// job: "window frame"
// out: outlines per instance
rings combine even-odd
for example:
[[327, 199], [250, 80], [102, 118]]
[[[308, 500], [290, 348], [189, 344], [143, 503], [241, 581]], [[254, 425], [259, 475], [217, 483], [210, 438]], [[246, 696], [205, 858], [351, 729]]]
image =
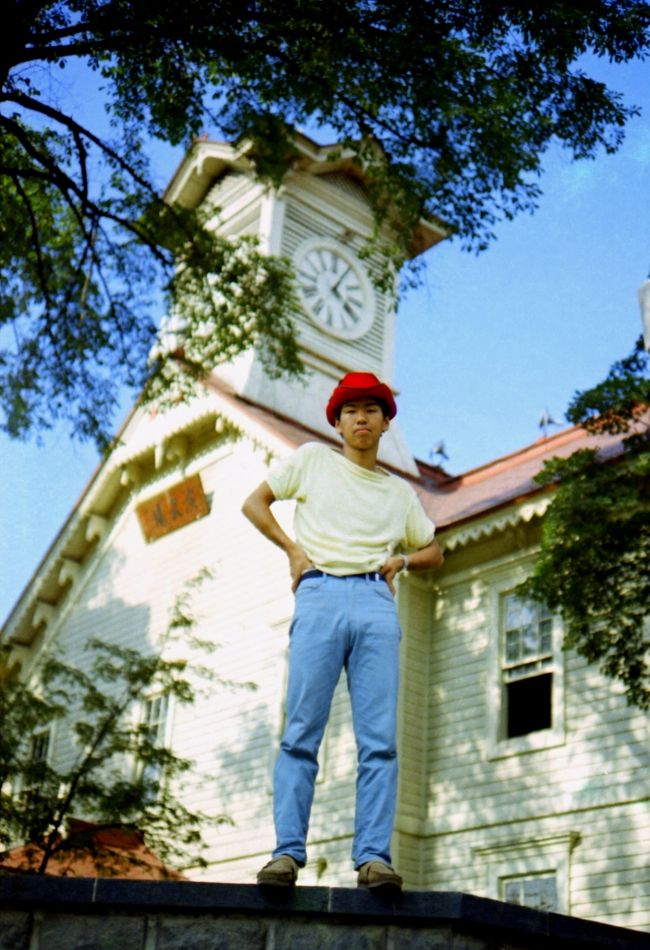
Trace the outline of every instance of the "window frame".
[[[42, 764], [46, 768], [50, 767], [52, 763], [53, 753], [53, 746], [55, 737], [54, 730], [54, 724], [50, 723], [44, 728], [38, 728], [31, 733], [28, 740], [28, 765]], [[38, 790], [39, 786], [37, 782], [29, 783], [26, 779], [24, 775], [14, 778], [16, 789], [22, 793], [30, 794]], [[46, 738], [45, 755], [36, 755], [37, 747], [37, 743]]]
[[[274, 734], [275, 738], [270, 750], [269, 769], [269, 794], [273, 795], [273, 776], [287, 722], [286, 707], [286, 698], [289, 668], [289, 643], [287, 642], [283, 652], [283, 674], [279, 681], [282, 685], [277, 695], [277, 705], [278, 711], [274, 728]], [[325, 784], [330, 776], [330, 738], [331, 730], [330, 717], [329, 715], [317, 755], [318, 769], [314, 783], [316, 787]], [[290, 626], [287, 622], [287, 631]], [[334, 701], [333, 695], [332, 702], [333, 707]]]
[[166, 748], [170, 747], [171, 731], [172, 694], [163, 692], [155, 692], [150, 695], [145, 696], [142, 701], [140, 720], [141, 724], [152, 729], [152, 725], [148, 720], [147, 711], [155, 701], [164, 701], [164, 716], [154, 721], [153, 726], [156, 730], [156, 746], [162, 748]]
[[509, 594], [516, 595], [516, 589], [528, 575], [522, 570], [515, 572], [511, 570], [508, 575], [492, 582], [489, 589], [488, 620], [489, 625], [487, 694], [488, 726], [487, 759], [492, 760], [528, 753], [561, 745], [566, 742], [565, 703], [565, 654], [563, 650], [563, 631], [560, 617], [552, 615], [551, 642], [552, 662], [540, 672], [552, 673], [551, 699], [552, 717], [551, 726], [522, 735], [510, 737], [506, 736], [507, 720], [507, 684], [504, 677], [505, 631], [503, 620], [503, 605], [505, 596]]
[[512, 839], [472, 848], [474, 855], [483, 863], [485, 871], [485, 895], [504, 902], [504, 890], [506, 882], [516, 879], [524, 880], [537, 877], [554, 875], [556, 884], [557, 906], [554, 913], [571, 914], [570, 886], [571, 860], [574, 849], [580, 844], [581, 836], [576, 830], [530, 838]]
[[[500, 877], [498, 882], [500, 898], [503, 902], [516, 906], [526, 907], [547, 912], [560, 913], [560, 903], [557, 868], [553, 868], [546, 871], [532, 872], [528, 871], [521, 874], [513, 874]], [[508, 900], [507, 895], [508, 886], [514, 884], [520, 884], [523, 892], [526, 884], [533, 881], [553, 881], [555, 902], [553, 906], [545, 907], [540, 907], [522, 900], [514, 901]]]
[[[47, 768], [52, 767], [54, 745], [57, 735], [56, 728], [57, 722], [51, 721], [44, 727], [38, 727], [25, 737], [26, 749], [23, 760], [26, 764], [30, 765], [40, 762]], [[12, 776], [7, 781], [7, 786], [10, 792], [22, 795], [30, 795], [39, 790], [38, 782], [29, 783], [24, 773]], [[46, 754], [35, 759], [36, 741], [47, 737]]]
[[[155, 729], [162, 734], [156, 738], [156, 748], [171, 749], [172, 731], [172, 721], [174, 706], [174, 698], [171, 693], [154, 692], [142, 698], [138, 712], [138, 721], [141, 726], [149, 727], [147, 720], [147, 710], [151, 703], [161, 699], [165, 699], [165, 716], [161, 723], [155, 723]], [[147, 766], [137, 755], [135, 764], [137, 780], [143, 780], [147, 770], [153, 766]], [[163, 774], [158, 787], [162, 787], [166, 780]], [[162, 730], [159, 729], [162, 723]]]
[[[37, 730], [30, 736], [30, 745], [29, 758], [30, 762], [41, 762], [47, 765], [51, 765], [52, 753], [53, 736], [51, 727]], [[39, 745], [45, 739], [45, 754], [35, 754], [39, 749]]]

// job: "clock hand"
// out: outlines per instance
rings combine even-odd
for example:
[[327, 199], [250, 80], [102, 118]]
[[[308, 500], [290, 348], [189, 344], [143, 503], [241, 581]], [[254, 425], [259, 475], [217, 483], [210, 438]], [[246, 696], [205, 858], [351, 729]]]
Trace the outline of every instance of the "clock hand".
[[351, 269], [350, 267], [346, 267], [346, 268], [331, 289], [331, 292], [335, 294], [337, 297], [341, 297], [338, 293], [338, 288], [341, 282], [344, 278], [350, 271]]
[[353, 323], [358, 323], [359, 319], [359, 315], [352, 310], [348, 302], [344, 302], [343, 306], [343, 310], [346, 312]]

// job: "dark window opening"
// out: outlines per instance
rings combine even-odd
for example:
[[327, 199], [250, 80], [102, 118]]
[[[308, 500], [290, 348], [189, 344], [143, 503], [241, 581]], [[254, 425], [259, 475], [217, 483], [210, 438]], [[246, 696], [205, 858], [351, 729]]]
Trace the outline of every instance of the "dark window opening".
[[526, 678], [506, 683], [507, 720], [507, 738], [511, 738], [550, 728], [552, 724], [552, 674], [548, 673], [533, 677]]
[[34, 763], [46, 763], [48, 756], [50, 737], [49, 731], [33, 735], [31, 742], [30, 761]]

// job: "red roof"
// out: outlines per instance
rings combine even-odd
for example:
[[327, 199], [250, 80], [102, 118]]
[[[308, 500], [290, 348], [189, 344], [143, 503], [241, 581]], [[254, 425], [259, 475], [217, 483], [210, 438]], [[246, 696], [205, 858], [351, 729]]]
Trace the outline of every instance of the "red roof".
[[[556, 456], [566, 458], [578, 450], [586, 448], [597, 449], [603, 458], [613, 458], [622, 452], [622, 436], [592, 435], [580, 427], [572, 427], [547, 437], [541, 438], [528, 446], [457, 476], [450, 475], [439, 467], [417, 461], [421, 476], [419, 480], [406, 473], [398, 473], [413, 484], [428, 514], [441, 530], [544, 491], [532, 479], [542, 469], [544, 462]], [[289, 446], [296, 448], [306, 442], [316, 440], [338, 445], [337, 441], [237, 395], [221, 381], [212, 376], [207, 386], [248, 414], [255, 421], [286, 441]]]
[[533, 479], [541, 470], [545, 462], [554, 457], [566, 458], [581, 449], [597, 449], [602, 459], [614, 458], [622, 452], [622, 436], [590, 435], [582, 427], [573, 427], [541, 439], [528, 446], [455, 477], [426, 490], [421, 496], [425, 509], [441, 529], [449, 527], [544, 491]]
[[[133, 827], [120, 825], [99, 825], [70, 818], [68, 836], [57, 841], [57, 849], [47, 863], [45, 874], [55, 876], [94, 877], [115, 877], [142, 880], [185, 880], [184, 876], [165, 865], [146, 845], [142, 833]], [[7, 851], [0, 862], [0, 872], [22, 872], [37, 873], [45, 851], [41, 845], [29, 843]]]

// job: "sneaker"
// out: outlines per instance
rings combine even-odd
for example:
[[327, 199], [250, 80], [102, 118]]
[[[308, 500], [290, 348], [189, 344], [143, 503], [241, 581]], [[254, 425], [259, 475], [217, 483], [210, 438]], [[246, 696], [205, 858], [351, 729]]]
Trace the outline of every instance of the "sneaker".
[[266, 886], [291, 887], [296, 883], [299, 867], [298, 863], [289, 855], [281, 855], [266, 864], [257, 874], [257, 885]]
[[359, 888], [380, 889], [382, 894], [396, 894], [401, 893], [403, 881], [400, 875], [398, 875], [392, 867], [378, 860], [374, 860], [364, 864], [359, 868], [358, 873], [357, 885]]

